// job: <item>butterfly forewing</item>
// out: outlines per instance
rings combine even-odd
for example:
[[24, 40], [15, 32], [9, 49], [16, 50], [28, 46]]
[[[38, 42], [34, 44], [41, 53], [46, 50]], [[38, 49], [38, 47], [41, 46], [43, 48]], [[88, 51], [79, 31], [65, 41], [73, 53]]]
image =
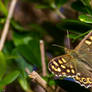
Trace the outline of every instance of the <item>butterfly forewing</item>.
[[89, 67], [91, 67], [92, 69], [92, 32], [90, 32], [82, 41], [81, 43], [80, 41], [80, 43], [75, 49], [76, 52], [78, 52], [78, 54], [83, 61], [89, 65]]
[[76, 81], [80, 81], [78, 82], [86, 87], [92, 87], [92, 32], [91, 32], [86, 36], [84, 38], [80, 43], [75, 49], [75, 53], [76, 51], [80, 59], [80, 62], [77, 62], [77, 72], [80, 72], [79, 80]]

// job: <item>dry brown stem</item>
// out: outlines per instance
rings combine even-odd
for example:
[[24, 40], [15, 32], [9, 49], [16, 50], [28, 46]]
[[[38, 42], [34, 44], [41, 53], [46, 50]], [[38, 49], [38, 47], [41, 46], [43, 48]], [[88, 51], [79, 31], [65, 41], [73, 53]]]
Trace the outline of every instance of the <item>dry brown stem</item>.
[[48, 92], [55, 92], [52, 88], [48, 86], [46, 81], [41, 78], [41, 77], [37, 72], [33, 71], [30, 75], [29, 73], [29, 77], [33, 79], [38, 83]]
[[42, 69], [42, 75], [44, 76], [48, 75], [45, 73], [47, 73], [46, 69], [45, 56], [44, 44], [43, 40], [40, 40], [40, 47], [41, 57]]
[[12, 0], [9, 10], [8, 16], [7, 17], [6, 22], [4, 26], [3, 31], [1, 36], [0, 45], [0, 52], [2, 50], [7, 36], [9, 28], [10, 22], [11, 19], [13, 14], [14, 10], [17, 0]]

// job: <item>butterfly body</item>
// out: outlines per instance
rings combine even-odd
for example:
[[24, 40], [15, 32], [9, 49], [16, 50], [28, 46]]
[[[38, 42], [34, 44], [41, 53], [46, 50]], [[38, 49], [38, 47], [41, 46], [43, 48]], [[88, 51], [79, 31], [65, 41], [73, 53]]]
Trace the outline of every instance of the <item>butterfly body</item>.
[[85, 86], [86, 88], [91, 87], [92, 87], [92, 32], [90, 32], [82, 41], [74, 50], [68, 50], [67, 48], [66, 52], [68, 52], [64, 55], [56, 57], [51, 60], [48, 65], [50, 71], [57, 76], [63, 76], [70, 77], [74, 78], [76, 82], [80, 84], [81, 86]]

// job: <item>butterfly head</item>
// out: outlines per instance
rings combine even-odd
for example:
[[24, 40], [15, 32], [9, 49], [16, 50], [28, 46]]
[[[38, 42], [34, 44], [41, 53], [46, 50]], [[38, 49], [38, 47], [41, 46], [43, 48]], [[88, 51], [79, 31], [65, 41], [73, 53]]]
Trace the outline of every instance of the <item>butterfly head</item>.
[[71, 56], [72, 58], [77, 57], [79, 56], [76, 54], [78, 54], [77, 51], [68, 49], [69, 48], [65, 48], [65, 52]]

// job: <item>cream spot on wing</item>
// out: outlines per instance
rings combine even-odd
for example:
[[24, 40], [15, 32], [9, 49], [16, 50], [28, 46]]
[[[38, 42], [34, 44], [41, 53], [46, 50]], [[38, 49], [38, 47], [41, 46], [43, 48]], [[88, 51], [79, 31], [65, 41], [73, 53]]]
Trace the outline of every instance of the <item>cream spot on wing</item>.
[[90, 36], [89, 39], [92, 40], [92, 36]]
[[66, 73], [70, 73], [70, 69], [65, 70], [68, 72]]
[[91, 45], [91, 41], [85, 40], [85, 42], [87, 45]]
[[62, 59], [62, 60], [65, 64], [67, 61], [63, 58]]
[[62, 64], [64, 63], [60, 60], [57, 61], [61, 64]]
[[66, 73], [64, 72], [62, 72], [62, 75], [66, 75]]
[[60, 68], [56, 68], [52, 65], [51, 67], [54, 71], [59, 72], [62, 70]]
[[51, 67], [52, 69], [56, 69], [55, 68], [52, 64]]
[[54, 68], [55, 71], [58, 71], [58, 69]]
[[73, 70], [72, 68], [71, 71], [74, 75], [75, 72], [74, 68]]
[[84, 84], [87, 84], [88, 82], [86, 78], [82, 77], [81, 80]]
[[64, 70], [66, 67], [67, 66], [61, 65], [61, 66]]
[[91, 78], [87, 78], [88, 83], [92, 84], [90, 83], [92, 83], [92, 79]]
[[57, 66], [58, 66], [57, 62], [53, 61], [53, 64]]
[[76, 75], [75, 78], [76, 80], [80, 80], [80, 77]]
[[70, 68], [73, 68], [72, 64], [71, 66], [70, 64]]
[[57, 72], [61, 72], [61, 69], [59, 67], [57, 70], [59, 71]]

